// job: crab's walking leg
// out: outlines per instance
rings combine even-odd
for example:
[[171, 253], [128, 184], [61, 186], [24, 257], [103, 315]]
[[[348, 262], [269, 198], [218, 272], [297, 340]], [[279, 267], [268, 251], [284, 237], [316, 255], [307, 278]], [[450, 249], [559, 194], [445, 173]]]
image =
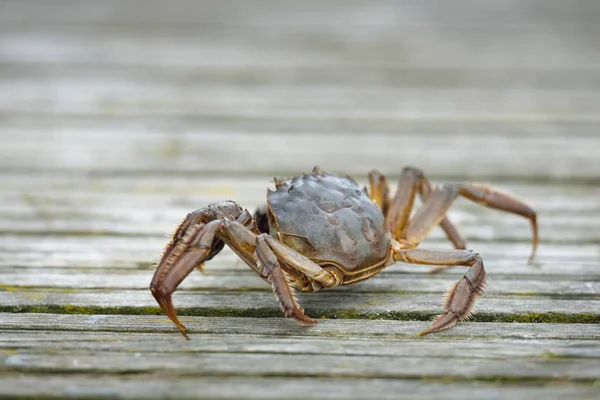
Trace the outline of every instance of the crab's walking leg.
[[325, 269], [299, 253], [279, 242], [267, 234], [262, 234], [257, 237], [256, 244], [256, 251], [257, 263], [263, 270], [271, 282], [276, 297], [285, 316], [294, 318], [301, 325], [314, 326], [317, 322], [305, 315], [295, 296], [294, 289], [289, 280], [289, 274], [302, 277], [313, 285], [313, 290], [318, 290], [323, 287], [333, 287], [341, 284], [343, 278], [335, 273]]
[[[408, 222], [414, 203], [414, 199], [418, 193], [424, 202], [431, 191], [431, 185], [421, 169], [413, 167], [404, 167], [398, 182], [397, 192], [391, 202], [388, 196], [388, 187], [385, 177], [380, 173], [376, 171], [369, 172], [370, 190], [369, 194], [376, 204], [380, 205], [386, 217], [386, 226], [388, 230], [396, 239], [400, 238]], [[464, 249], [466, 245], [465, 240], [461, 237], [456, 228], [445, 215], [440, 221], [440, 225], [455, 248]]]
[[532, 246], [530, 261], [534, 258], [538, 243], [538, 229], [536, 219], [536, 213], [530, 207], [520, 200], [484, 185], [476, 184], [459, 184], [455, 185], [445, 184], [431, 191], [423, 205], [416, 213], [405, 229], [399, 241], [404, 243], [414, 248], [426, 237], [430, 230], [438, 224], [454, 201], [459, 195], [489, 208], [501, 210], [526, 217], [530, 220], [533, 233]]
[[521, 200], [508, 194], [501, 192], [486, 185], [480, 184], [463, 184], [457, 186], [460, 195], [470, 200], [490, 208], [493, 208], [522, 216], [529, 219], [533, 235], [532, 240], [532, 248], [529, 260], [529, 263], [534, 259], [539, 241], [538, 235], [537, 216], [535, 211]]
[[414, 264], [469, 266], [470, 268], [461, 279], [449, 289], [444, 306], [444, 313], [435, 318], [430, 328], [420, 333], [420, 336], [450, 328], [458, 322], [470, 317], [477, 298], [483, 293], [487, 276], [481, 257], [476, 253], [466, 250], [395, 249], [393, 256], [396, 261]]
[[261, 235], [258, 239], [264, 240], [278, 259], [282, 262], [287, 269], [299, 274], [312, 282], [314, 291], [324, 288], [331, 288], [342, 284], [343, 280], [343, 276], [334, 269], [327, 269], [320, 266], [305, 256], [268, 235]]
[[[453, 223], [449, 219], [447, 216], [444, 216], [439, 223], [442, 228], [446, 234], [447, 238], [451, 241], [456, 249], [466, 249], [466, 241], [462, 237]], [[421, 185], [420, 196], [423, 202], [427, 200], [425, 199], [431, 194], [432, 188], [427, 178], [423, 177], [423, 184]]]
[[[320, 266], [301, 254], [279, 242], [269, 235], [264, 233], [257, 235], [238, 222], [223, 220], [221, 237], [229, 246], [267, 281], [271, 283], [274, 294], [285, 316], [294, 318], [300, 325], [311, 326], [317, 324], [314, 320], [305, 315], [295, 296], [295, 288], [291, 283], [292, 278], [298, 282], [308, 283], [312, 285], [311, 291], [318, 290], [323, 287], [332, 287], [341, 284], [342, 277]], [[248, 258], [253, 248], [254, 259]], [[241, 245], [245, 246], [243, 252], [239, 252]]]
[[285, 316], [294, 318], [300, 325], [309, 326], [314, 326], [316, 322], [304, 314], [303, 310], [299, 304], [294, 291], [287, 278], [276, 256], [266, 242], [267, 234], [261, 234], [256, 241], [256, 254], [257, 264], [263, 271], [272, 285], [274, 294]]
[[384, 215], [387, 215], [389, 208], [390, 204], [389, 187], [385, 176], [376, 170], [373, 170], [368, 173], [369, 185], [369, 196], [379, 207], [382, 211]]

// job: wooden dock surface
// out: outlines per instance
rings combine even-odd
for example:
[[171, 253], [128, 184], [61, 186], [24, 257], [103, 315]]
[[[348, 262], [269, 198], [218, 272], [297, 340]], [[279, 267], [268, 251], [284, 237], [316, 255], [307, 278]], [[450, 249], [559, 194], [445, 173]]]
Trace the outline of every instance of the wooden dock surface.
[[[600, 397], [600, 27], [600, 4], [596, 0], [459, 2], [264, 1], [4, 1], [0, 3], [0, 397], [73, 398], [348, 399], [387, 398], [450, 399], [596, 399]], [[491, 280], [472, 320], [445, 332], [421, 338], [417, 335], [440, 310], [443, 293], [463, 272], [456, 268], [432, 276], [426, 267], [397, 264], [362, 284], [299, 297], [309, 316], [320, 318], [317, 327], [305, 328], [283, 318], [268, 286], [228, 249], [206, 265], [205, 274], [192, 273], [173, 298], [192, 339], [184, 340], [147, 291], [155, 264], [172, 231], [186, 213], [217, 200], [232, 199], [251, 210], [262, 203], [274, 176], [290, 176], [315, 166], [366, 182], [366, 173], [375, 167], [395, 180], [404, 165], [419, 165], [434, 182], [484, 181], [523, 198], [539, 212], [541, 245], [535, 262], [527, 265], [531, 236], [527, 221], [459, 200], [449, 212], [471, 247], [482, 255]], [[436, 228], [422, 246], [450, 248], [441, 230]]]

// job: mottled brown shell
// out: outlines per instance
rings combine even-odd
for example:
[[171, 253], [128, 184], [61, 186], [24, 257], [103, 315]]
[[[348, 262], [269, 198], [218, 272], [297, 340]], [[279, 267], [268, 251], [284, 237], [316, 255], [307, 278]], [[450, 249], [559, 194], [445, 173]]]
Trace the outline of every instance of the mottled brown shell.
[[290, 247], [298, 251], [321, 265], [332, 264], [347, 272], [355, 272], [380, 264], [387, 258], [391, 237], [384, 227], [384, 216], [378, 207], [355, 181], [348, 177], [343, 178], [318, 171], [309, 174], [305, 174], [286, 181], [276, 180], [277, 190], [268, 192], [268, 206], [267, 210], [271, 234]]

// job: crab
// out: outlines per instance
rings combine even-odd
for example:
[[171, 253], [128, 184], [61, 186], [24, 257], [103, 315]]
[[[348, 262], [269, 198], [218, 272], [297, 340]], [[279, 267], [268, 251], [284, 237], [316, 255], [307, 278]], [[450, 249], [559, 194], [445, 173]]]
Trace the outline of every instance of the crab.
[[[445, 214], [456, 199], [460, 196], [490, 208], [506, 211], [529, 219], [533, 233], [530, 261], [534, 258], [538, 242], [536, 212], [521, 200], [482, 184], [447, 184], [432, 186], [421, 170], [414, 167], [405, 167], [401, 172], [395, 197], [390, 195], [385, 175], [373, 170], [368, 175], [369, 189], [360, 186], [354, 179], [327, 173], [316, 167], [311, 171], [286, 180], [275, 177], [275, 190], [267, 189], [267, 203], [253, 214], [232, 201], [218, 201], [189, 214], [178, 227], [160, 259], [150, 285], [150, 290], [160, 306], [187, 339], [186, 328], [177, 317], [171, 297], [184, 278], [197, 268], [201, 271], [204, 263], [217, 255], [226, 244], [255, 272], [272, 286], [274, 295], [284, 315], [305, 326], [314, 326], [317, 322], [305, 314], [296, 296], [296, 292], [310, 293], [343, 285], [352, 285], [372, 277], [396, 262], [438, 266], [438, 271], [455, 265], [469, 268], [462, 278], [449, 289], [443, 307], [443, 311], [420, 336], [447, 329], [470, 317], [476, 300], [483, 292], [487, 276], [481, 256], [475, 252], [465, 249], [465, 242]], [[438, 223], [456, 249], [426, 249], [417, 247]], [[411, 217], [414, 201], [418, 194], [423, 204]]]

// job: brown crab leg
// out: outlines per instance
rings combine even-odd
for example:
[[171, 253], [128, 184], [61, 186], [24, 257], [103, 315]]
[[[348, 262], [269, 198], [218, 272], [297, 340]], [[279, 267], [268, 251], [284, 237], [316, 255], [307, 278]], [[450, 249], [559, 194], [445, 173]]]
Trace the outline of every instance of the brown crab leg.
[[414, 264], [469, 266], [470, 268], [461, 280], [460, 280], [449, 289], [444, 305], [444, 312], [434, 319], [430, 328], [421, 332], [420, 336], [450, 328], [458, 322], [469, 318], [477, 299], [483, 292], [487, 277], [481, 257], [476, 253], [466, 250], [401, 249], [394, 247], [394, 260]]
[[[386, 227], [396, 240], [400, 238], [409, 220], [410, 215], [414, 205], [414, 200], [418, 192], [423, 202], [428, 197], [431, 190], [431, 185], [421, 169], [413, 167], [405, 167], [402, 171], [399, 179], [396, 193], [391, 202], [387, 196], [387, 183], [384, 176], [380, 173], [372, 170], [369, 174], [369, 178], [371, 190], [370, 197], [379, 205], [380, 203], [386, 205], [382, 209], [386, 218]], [[443, 216], [440, 223], [448, 238], [453, 244], [455, 248], [464, 249], [466, 245], [465, 241], [460, 235], [455, 227], [447, 217]]]
[[382, 174], [375, 170], [373, 170], [368, 173], [369, 185], [369, 196], [382, 211], [384, 215], [387, 215], [389, 208], [390, 204], [389, 189], [386, 177]]
[[490, 208], [493, 208], [522, 216], [530, 220], [533, 237], [532, 238], [532, 248], [529, 260], [529, 263], [534, 259], [539, 242], [537, 220], [537, 215], [535, 211], [521, 200], [508, 194], [504, 193], [482, 184], [465, 184], [457, 186], [460, 195], [470, 200]]
[[[456, 249], [466, 249], [466, 243], [465, 239], [461, 236], [454, 224], [453, 224], [446, 215], [440, 222], [440, 225], [444, 231], [447, 237], [452, 243]], [[423, 202], [428, 198], [432, 190], [430, 182], [423, 176], [423, 184], [421, 185], [420, 196]]]
[[313, 283], [310, 291], [317, 290], [321, 287], [332, 287], [341, 283], [342, 278], [324, 269], [309, 259], [264, 233], [258, 235], [237, 221], [223, 220], [220, 238], [265, 280], [271, 283], [274, 294], [285, 316], [294, 318], [300, 325], [313, 326], [316, 322], [304, 314], [303, 310], [296, 299], [294, 287], [291, 283], [292, 279], [308, 283], [312, 281], [318, 282], [316, 287]]
[[257, 264], [265, 274], [272, 285], [274, 295], [278, 302], [281, 309], [286, 317], [292, 317], [299, 324], [305, 326], [314, 326], [316, 321], [306, 316], [296, 297], [295, 292], [289, 282], [287, 277], [278, 260], [277, 257], [267, 243], [268, 234], [262, 234], [257, 237], [256, 244], [256, 254]]
[[207, 257], [213, 244], [216, 232], [221, 222], [220, 220], [212, 221], [207, 224], [196, 224], [191, 226], [187, 229], [185, 234], [165, 256], [160, 262], [151, 284], [150, 289], [153, 295], [163, 310], [176, 325], [182, 334], [187, 338], [185, 326], [178, 319], [172, 303], [171, 295], [187, 275], [195, 268], [200, 265]]
[[459, 195], [489, 208], [505, 211], [522, 216], [530, 220], [533, 234], [531, 255], [529, 261], [534, 259], [538, 243], [538, 231], [536, 213], [530, 207], [520, 200], [487, 186], [476, 184], [463, 184], [453, 185], [447, 184], [433, 190], [408, 224], [399, 240], [415, 247], [426, 237], [430, 230], [438, 224], [454, 201]]
[[[311, 326], [317, 323], [304, 314], [295, 297], [294, 290], [290, 285], [286, 273], [281, 267], [277, 257], [267, 242], [276, 243], [274, 248], [285, 247], [264, 233], [257, 236], [256, 232], [241, 223], [245, 222], [254, 229], [253, 221], [243, 214], [235, 222], [228, 219], [221, 219], [202, 224], [189, 225], [177, 242], [163, 258], [160, 263], [151, 285], [151, 291], [162, 309], [177, 326], [183, 336], [187, 338], [185, 326], [179, 321], [172, 303], [171, 296], [186, 276], [198, 265], [204, 262], [210, 253], [211, 246], [219, 240], [223, 241], [241, 258], [264, 279], [272, 284], [275, 295], [285, 315], [294, 318], [299, 324]], [[324, 283], [329, 275], [317, 265], [308, 259], [307, 265], [297, 271], [309, 275], [315, 275], [321, 276]], [[303, 256], [297, 254], [295, 258], [285, 256], [285, 260], [291, 264], [304, 263]]]
[[[254, 248], [254, 259], [247, 263], [272, 285], [274, 294], [285, 316], [294, 318], [299, 325], [310, 326], [317, 324], [314, 320], [305, 315], [295, 296], [295, 289], [292, 280], [304, 283], [312, 283], [310, 291], [318, 290], [322, 287], [332, 287], [341, 284], [343, 278], [334, 273], [324, 269], [306, 257], [276, 240], [267, 234], [257, 235], [238, 222], [224, 220], [221, 237], [240, 257], [246, 260], [250, 251]], [[244, 247], [244, 251], [239, 252], [240, 246]]]
[[[223, 247], [221, 239], [231, 245], [231, 240], [229, 236], [219, 234], [223, 226], [223, 220], [213, 218], [239, 213], [237, 219], [240, 226], [244, 223], [254, 228], [253, 221], [249, 213], [245, 210], [239, 214], [240, 209], [232, 202], [221, 202], [189, 214], [180, 225], [176, 231], [172, 240], [167, 247], [158, 265], [150, 285], [150, 289], [161, 308], [176, 325], [182, 334], [187, 338], [185, 326], [178, 320], [172, 301], [171, 296], [186, 276], [190, 274], [193, 269], [199, 267], [206, 261], [215, 256]], [[244, 243], [244, 237], [239, 238], [234, 250], [245, 261], [250, 261], [256, 269], [253, 256], [254, 248], [254, 236], [250, 236], [251, 243]]]
[[331, 288], [340, 285], [343, 281], [343, 277], [330, 270], [325, 269], [320, 266], [302, 254], [276, 240], [270, 236], [264, 234], [264, 240], [278, 259], [282, 261], [287, 267], [291, 267], [295, 271], [308, 278], [309, 280], [318, 282], [319, 285], [326, 288]]

